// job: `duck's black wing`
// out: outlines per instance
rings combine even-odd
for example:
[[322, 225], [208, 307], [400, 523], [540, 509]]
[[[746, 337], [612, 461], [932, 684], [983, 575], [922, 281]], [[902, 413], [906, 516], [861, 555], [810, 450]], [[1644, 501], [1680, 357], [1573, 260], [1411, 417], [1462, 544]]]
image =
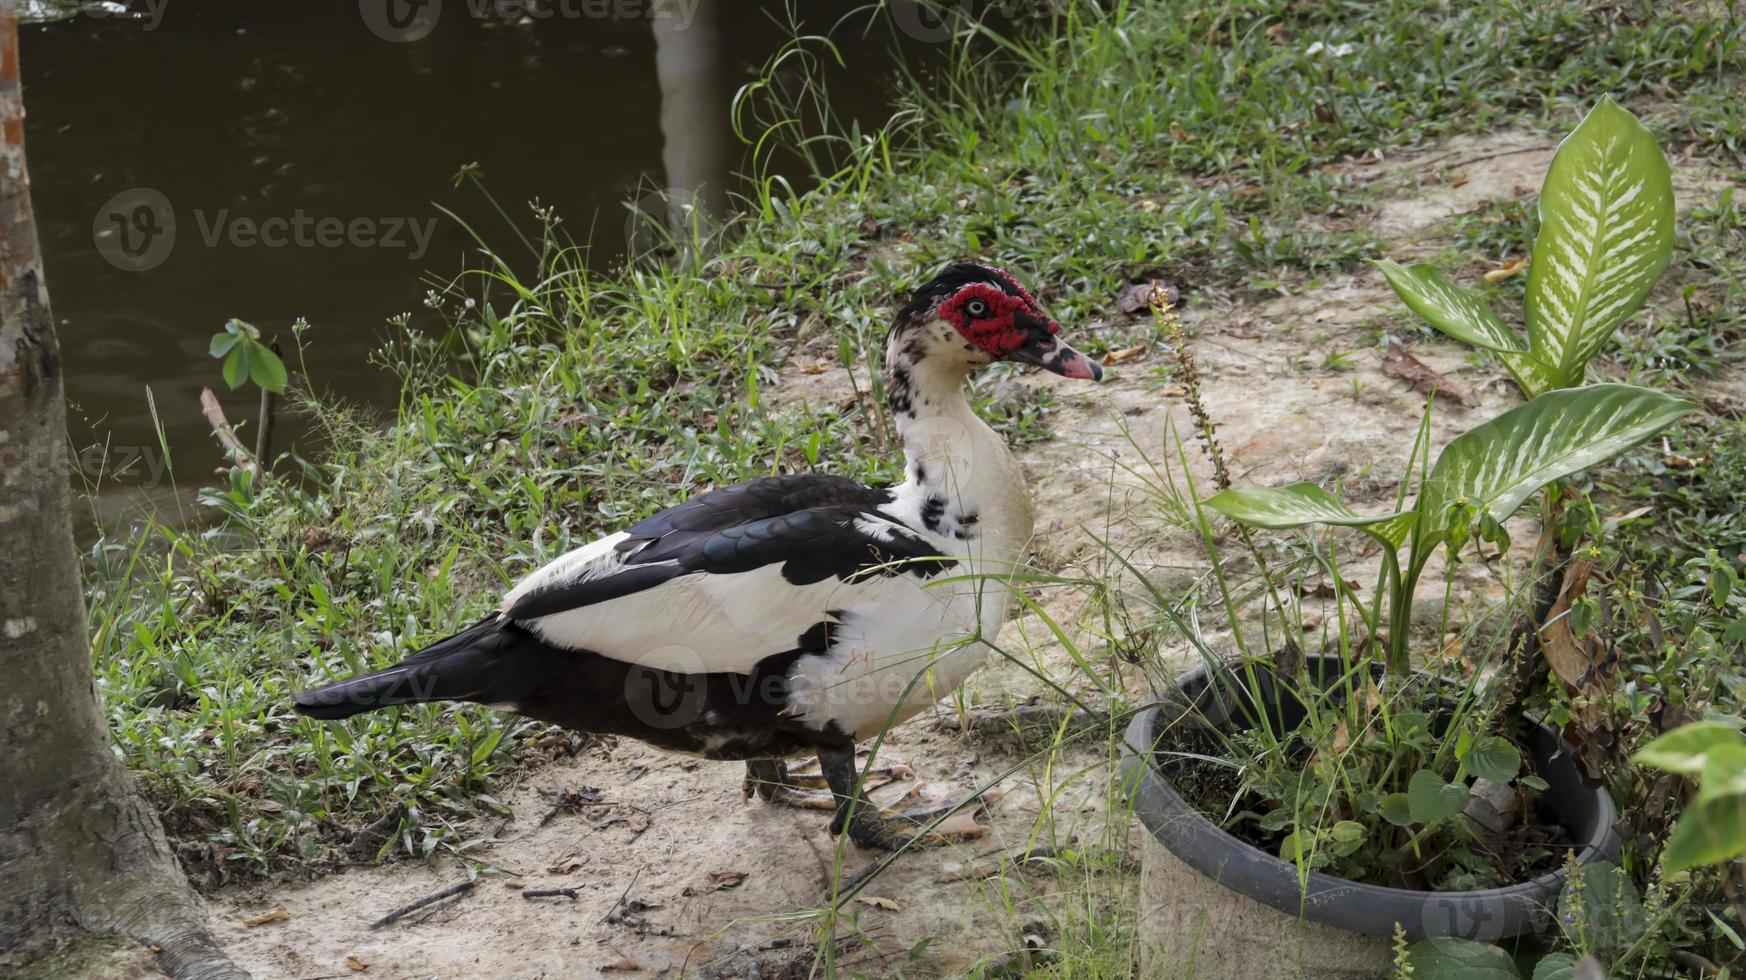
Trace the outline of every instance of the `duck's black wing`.
[[560, 557], [527, 577], [505, 598], [501, 617], [531, 631], [555, 648], [587, 651], [664, 671], [748, 673], [765, 657], [795, 649], [802, 636], [844, 609], [889, 602], [915, 590], [915, 582], [943, 571], [935, 544], [878, 510], [891, 499], [889, 493], [839, 477], [804, 475], [763, 478], [711, 491]]

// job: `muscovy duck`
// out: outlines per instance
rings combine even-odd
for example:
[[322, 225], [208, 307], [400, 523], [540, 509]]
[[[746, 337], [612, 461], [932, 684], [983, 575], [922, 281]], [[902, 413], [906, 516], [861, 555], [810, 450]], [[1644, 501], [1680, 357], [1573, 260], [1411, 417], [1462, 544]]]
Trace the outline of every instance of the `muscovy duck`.
[[387, 668], [297, 693], [294, 707], [314, 719], [338, 719], [386, 706], [435, 701], [479, 702], [570, 729], [638, 738], [661, 749], [747, 763], [747, 787], [766, 800], [797, 803], [808, 797], [783, 760], [815, 752], [836, 813], [830, 828], [864, 846], [890, 849], [904, 840], [865, 799], [857, 778], [856, 743], [912, 716], [958, 687], [983, 660], [1010, 603], [1003, 582], [1024, 555], [1033, 530], [1033, 512], [1020, 467], [999, 435], [973, 413], [963, 390], [969, 373], [998, 359], [1032, 363], [1069, 378], [1100, 380], [1101, 366], [1058, 339], [1059, 326], [1011, 275], [968, 262], [950, 266], [917, 290], [894, 318], [885, 356], [886, 389], [906, 460], [906, 480], [893, 488], [875, 488], [830, 475], [776, 475], [710, 491], [564, 555], [521, 579], [491, 616]]

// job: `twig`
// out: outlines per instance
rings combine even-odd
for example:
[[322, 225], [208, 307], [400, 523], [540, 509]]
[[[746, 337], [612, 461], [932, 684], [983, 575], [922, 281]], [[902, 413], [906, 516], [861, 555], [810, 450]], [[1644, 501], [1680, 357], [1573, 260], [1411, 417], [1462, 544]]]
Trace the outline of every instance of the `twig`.
[[[263, 387], [261, 392], [258, 415], [256, 444], [254, 454], [255, 460], [267, 460], [273, 426], [275, 401], [272, 392]], [[268, 346], [275, 356], [280, 356], [281, 352], [280, 345], [275, 341]]]
[[631, 890], [637, 882], [643, 869], [639, 867], [630, 882], [605, 915], [596, 924], [605, 924], [625, 903]]
[[254, 460], [235, 434], [233, 427], [226, 418], [220, 404], [210, 388], [202, 388], [200, 395], [200, 402], [205, 416], [211, 425], [215, 436], [225, 449], [229, 451], [236, 466], [246, 471], [253, 472], [256, 465]]
[[1532, 146], [1490, 153], [1461, 160], [1447, 165], [1444, 169], [1452, 170], [1476, 163], [1504, 157], [1548, 150], [1556, 147], [1536, 145]]
[[578, 892], [576, 888], [570, 887], [562, 888], [538, 889], [521, 892], [521, 897], [527, 900], [548, 897], [565, 897], [575, 901], [578, 897]]
[[375, 930], [390, 924], [413, 912], [451, 897], [466, 894], [475, 888], [476, 882], [468, 880], [393, 910], [371, 924], [368, 928]]
[[1708, 977], [1720, 975], [1720, 969], [1715, 963], [1700, 955], [1684, 949], [1675, 949], [1670, 952], [1670, 957], [1674, 963], [1695, 971], [1700, 977]]

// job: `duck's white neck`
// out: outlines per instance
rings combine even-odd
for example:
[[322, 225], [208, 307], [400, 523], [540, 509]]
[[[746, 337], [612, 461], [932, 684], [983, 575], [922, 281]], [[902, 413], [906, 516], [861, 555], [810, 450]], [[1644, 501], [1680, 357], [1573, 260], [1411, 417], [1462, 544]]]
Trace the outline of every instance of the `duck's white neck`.
[[1021, 468], [1002, 437], [975, 414], [965, 395], [964, 384], [974, 365], [927, 351], [951, 351], [960, 346], [943, 337], [928, 345], [913, 334], [893, 336], [886, 358], [887, 393], [906, 461], [906, 482], [897, 489], [897, 505], [916, 512], [905, 516], [913, 526], [956, 544], [956, 549], [1004, 562], [1020, 559], [1032, 532], [1034, 515]]

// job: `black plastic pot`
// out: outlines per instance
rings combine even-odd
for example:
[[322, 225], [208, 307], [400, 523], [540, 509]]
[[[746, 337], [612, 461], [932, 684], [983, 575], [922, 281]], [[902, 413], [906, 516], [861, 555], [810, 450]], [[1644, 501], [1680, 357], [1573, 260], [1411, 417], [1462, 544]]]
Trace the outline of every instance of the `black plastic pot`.
[[[1197, 811], [1174, 790], [1165, 774], [1170, 757], [1157, 752], [1167, 712], [1155, 707], [1139, 714], [1127, 729], [1123, 765], [1124, 784], [1134, 788], [1134, 810], [1158, 843], [1187, 865], [1226, 888], [1292, 916], [1358, 934], [1388, 939], [1399, 923], [1409, 940], [1446, 937], [1493, 941], [1547, 929], [1566, 875], [1562, 870], [1513, 886], [1465, 892], [1418, 891], [1356, 883], [1312, 870], [1302, 879], [1296, 866], [1229, 835]], [[1578, 847], [1578, 864], [1616, 859], [1621, 844], [1613, 828], [1617, 813], [1605, 789], [1586, 787], [1574, 761], [1574, 751], [1552, 728], [1535, 724], [1525, 739], [1536, 771], [1550, 786], [1539, 798], [1540, 813], [1562, 825]], [[1262, 712], [1232, 696], [1241, 686], [1230, 681], [1212, 685], [1205, 669], [1196, 669], [1177, 679], [1192, 716], [1231, 731], [1265, 718], [1289, 731], [1302, 719], [1305, 708], [1292, 697], [1262, 697]], [[1342, 667], [1336, 657], [1311, 657], [1308, 666], [1313, 677], [1337, 678]], [[1177, 717], [1181, 708], [1173, 707], [1167, 717]]]

